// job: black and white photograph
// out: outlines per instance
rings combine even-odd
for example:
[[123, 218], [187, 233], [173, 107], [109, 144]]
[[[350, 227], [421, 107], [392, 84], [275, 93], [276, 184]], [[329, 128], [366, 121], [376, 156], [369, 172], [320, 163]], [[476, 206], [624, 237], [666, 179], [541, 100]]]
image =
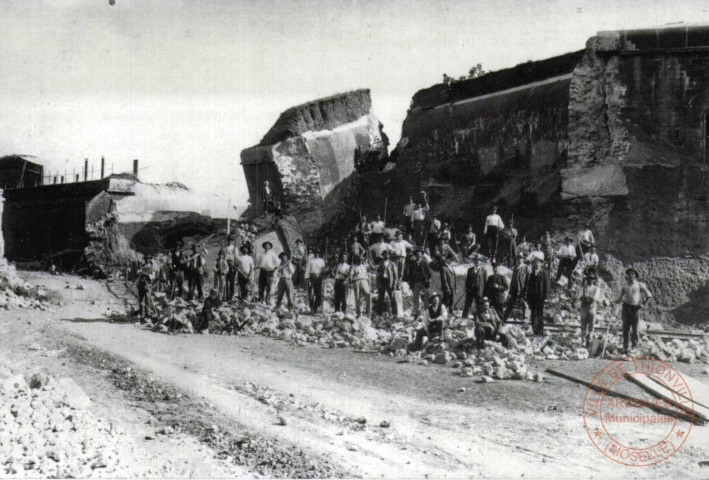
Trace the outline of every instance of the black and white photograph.
[[709, 479], [709, 2], [691, 0], [0, 0], [0, 479], [332, 479]]

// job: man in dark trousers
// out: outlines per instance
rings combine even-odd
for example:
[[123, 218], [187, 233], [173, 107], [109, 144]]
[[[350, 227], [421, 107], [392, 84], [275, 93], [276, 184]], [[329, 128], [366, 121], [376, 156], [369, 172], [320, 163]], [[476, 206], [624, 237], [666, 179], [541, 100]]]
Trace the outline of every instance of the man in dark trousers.
[[183, 262], [183, 255], [182, 250], [183, 244], [182, 240], [178, 240], [176, 245], [171, 252], [170, 275], [170, 292], [169, 299], [171, 300], [175, 298], [175, 296], [181, 297], [183, 295], [185, 275], [185, 266]]
[[622, 303], [622, 323], [623, 345], [623, 354], [629, 354], [628, 350], [629, 338], [632, 342], [632, 348], [636, 349], [638, 341], [638, 327], [640, 316], [640, 311], [651, 299], [652, 295], [645, 284], [638, 281], [638, 271], [632, 268], [626, 269], [626, 283], [622, 288], [616, 300], [616, 303]]
[[191, 301], [196, 290], [198, 300], [203, 300], [203, 284], [204, 266], [206, 262], [203, 255], [199, 253], [196, 245], [192, 243], [192, 252], [190, 256], [191, 258], [188, 264], [188, 276], [189, 290], [187, 299]]
[[397, 315], [396, 303], [394, 299], [393, 292], [398, 284], [398, 274], [396, 264], [390, 260], [390, 251], [384, 251], [381, 262], [377, 268], [378, 303], [378, 308], [380, 315], [386, 311], [385, 296], [388, 295], [391, 303], [393, 315]]
[[413, 305], [414, 309], [413, 313], [414, 317], [418, 317], [420, 310], [420, 295], [423, 294], [424, 298], [424, 306], [428, 306], [429, 298], [430, 280], [432, 276], [432, 272], [430, 267], [423, 256], [423, 252], [419, 247], [414, 254], [413, 261], [406, 267], [407, 281], [413, 293]]
[[529, 310], [526, 299], [527, 285], [529, 279], [530, 269], [525, 262], [524, 254], [520, 252], [517, 256], [517, 265], [513, 273], [511, 282], [510, 293], [507, 308], [503, 317], [505, 322], [509, 319], [517, 303], [520, 302], [523, 309], [523, 318], [526, 320], [529, 316]]
[[504, 223], [501, 218], [497, 213], [497, 207], [493, 206], [491, 214], [486, 217], [484, 229], [484, 234], [487, 240], [488, 246], [488, 252], [491, 259], [497, 258], [497, 252], [499, 236], [503, 229], [505, 228]]
[[498, 341], [506, 348], [508, 344], [508, 339], [506, 335], [498, 332], [502, 322], [496, 310], [490, 307], [490, 302], [487, 297], [483, 297], [481, 301], [481, 306], [476, 315], [475, 327], [474, 332], [476, 342], [478, 349], [483, 349], [485, 345], [485, 340]]
[[444, 256], [438, 259], [438, 268], [440, 275], [440, 279], [442, 295], [442, 303], [451, 314], [452, 312], [454, 294], [456, 290], [456, 278], [455, 273], [450, 265], [447, 257]]
[[504, 306], [507, 300], [510, 284], [507, 278], [498, 268], [497, 262], [493, 259], [491, 263], [493, 272], [486, 280], [483, 295], [489, 299], [491, 304], [497, 312], [500, 317], [502, 317], [504, 310]]
[[529, 275], [527, 287], [527, 301], [530, 309], [532, 328], [535, 335], [544, 335], [544, 322], [543, 318], [544, 310], [544, 305], [548, 291], [548, 275], [543, 266], [543, 260], [534, 257], [532, 270]]
[[466, 319], [469, 315], [472, 304], [475, 302], [477, 312], [477, 306], [482, 296], [482, 289], [479, 288], [478, 278], [480, 267], [480, 258], [476, 255], [473, 259], [473, 266], [469, 267], [466, 275], [465, 288], [465, 297], [462, 318]]

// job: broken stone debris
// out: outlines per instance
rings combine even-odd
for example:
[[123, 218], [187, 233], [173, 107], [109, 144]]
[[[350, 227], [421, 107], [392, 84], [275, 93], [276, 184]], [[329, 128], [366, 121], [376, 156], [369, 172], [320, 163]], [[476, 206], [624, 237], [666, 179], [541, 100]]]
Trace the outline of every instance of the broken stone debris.
[[14, 266], [10, 265], [5, 258], [0, 258], [0, 309], [22, 308], [27, 309], [35, 309], [45, 311], [51, 311], [46, 290], [39, 287], [32, 286], [20, 278], [17, 274]]

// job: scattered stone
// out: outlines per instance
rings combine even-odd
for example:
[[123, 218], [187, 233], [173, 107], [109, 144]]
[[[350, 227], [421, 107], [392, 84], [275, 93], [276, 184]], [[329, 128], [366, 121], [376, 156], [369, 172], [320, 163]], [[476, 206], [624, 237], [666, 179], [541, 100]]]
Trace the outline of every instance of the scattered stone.
[[379, 426], [382, 428], [389, 428], [391, 426], [389, 422], [385, 420], [381, 422]]
[[286, 426], [288, 423], [285, 417], [279, 416], [277, 419], [277, 424], [281, 426]]

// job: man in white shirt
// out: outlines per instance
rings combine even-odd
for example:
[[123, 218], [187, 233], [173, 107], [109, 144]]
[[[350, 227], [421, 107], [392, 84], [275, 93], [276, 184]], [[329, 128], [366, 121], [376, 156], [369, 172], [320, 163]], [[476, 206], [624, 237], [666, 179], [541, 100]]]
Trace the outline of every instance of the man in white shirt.
[[334, 273], [335, 282], [334, 289], [334, 307], [336, 312], [347, 313], [347, 300], [351, 266], [348, 262], [350, 257], [344, 252], [340, 254], [338, 263], [335, 268]]
[[597, 275], [599, 262], [599, 258], [596, 252], [596, 248], [595, 244], [591, 244], [587, 253], [585, 253], [583, 258], [585, 267], [584, 270], [584, 274], [588, 275], [592, 274]]
[[384, 252], [392, 252], [392, 247], [385, 242], [384, 236], [380, 236], [378, 243], [376, 243], [370, 247], [370, 253], [374, 262], [378, 264], [383, 258]]
[[376, 215], [375, 220], [371, 224], [371, 231], [372, 233], [371, 238], [373, 243], [377, 243], [380, 238], [384, 238], [386, 227], [385, 222], [381, 219], [381, 215]]
[[228, 267], [226, 278], [226, 300], [231, 300], [235, 293], [236, 271], [235, 262], [238, 252], [236, 245], [236, 237], [233, 233], [228, 236], [228, 241], [225, 250], [225, 257]]
[[578, 238], [581, 248], [582, 254], [586, 254], [590, 249], [591, 245], [595, 244], [595, 240], [592, 232], [589, 225], [587, 223], [584, 229], [578, 233]]
[[322, 305], [323, 287], [323, 278], [326, 265], [324, 259], [320, 257], [319, 248], [316, 247], [311, 249], [312, 256], [308, 260], [305, 273], [308, 290], [309, 305], [311, 309], [311, 313], [315, 314]]
[[483, 232], [486, 237], [488, 245], [489, 255], [491, 259], [496, 258], [498, 243], [498, 239], [500, 234], [505, 227], [501, 218], [497, 213], [497, 207], [493, 206], [491, 214], [487, 216]]
[[413, 197], [410, 197], [410, 200], [408, 204], [404, 206], [403, 213], [403, 224], [406, 225], [407, 229], [412, 229], [412, 214], [416, 208], [416, 204], [414, 202]]
[[273, 282], [274, 273], [280, 262], [278, 257], [273, 250], [272, 242], [266, 241], [262, 245], [264, 252], [259, 263], [259, 301], [266, 303], [268, 303], [270, 299], [272, 280]]
[[288, 308], [289, 313], [294, 306], [294, 292], [293, 277], [296, 271], [296, 267], [289, 258], [287, 252], [281, 252], [279, 255], [280, 263], [277, 269], [279, 277], [277, 289], [276, 311], [280, 309], [281, 304], [284, 294], [287, 294]]
[[566, 236], [563, 244], [558, 251], [559, 261], [555, 282], [559, 281], [562, 275], [566, 276], [568, 281], [566, 289], [571, 290], [573, 277], [572, 275], [574, 268], [577, 254], [576, 249], [572, 242], [572, 238], [570, 236]]
[[422, 206], [419, 202], [416, 207], [412, 213], [411, 219], [413, 226], [415, 236], [414, 237], [415, 241], [418, 245], [422, 245], [424, 241], [425, 235], [425, 223], [428, 211], [428, 205]]
[[403, 233], [400, 231], [396, 231], [395, 240], [391, 241], [390, 244], [393, 260], [396, 264], [399, 275], [398, 280], [398, 288], [400, 289], [406, 261], [408, 254], [408, 250], [413, 248], [413, 245], [407, 241], [403, 239]]
[[369, 271], [369, 266], [365, 258], [360, 257], [357, 264], [350, 267], [350, 280], [352, 284], [355, 300], [355, 307], [357, 316], [361, 316], [361, 300], [365, 299], [365, 311], [366, 315], [370, 315], [371, 293]]
[[292, 262], [295, 266], [296, 270], [293, 280], [294, 285], [302, 287], [304, 280], [304, 272], [306, 264], [307, 250], [304, 243], [302, 239], [298, 238], [295, 243], [295, 247], [292, 256]]
[[652, 295], [645, 284], [638, 281], [638, 272], [632, 268], [626, 269], [626, 285], [623, 286], [615, 303], [622, 303], [622, 318], [623, 350], [624, 354], [628, 354], [628, 342], [630, 333], [632, 344], [632, 348], [636, 348], [638, 341], [638, 333], [637, 333], [640, 316], [640, 309], [648, 303], [652, 297]]
[[237, 281], [240, 293], [240, 300], [243, 302], [248, 301], [249, 297], [249, 288], [254, 278], [254, 263], [249, 251], [249, 247], [243, 244], [240, 248], [240, 255], [235, 260], [235, 264], [237, 275]]
[[441, 230], [441, 222], [437, 215], [434, 215], [429, 227], [428, 236], [428, 243], [429, 251], [434, 251], [439, 242], [439, 234]]
[[588, 349], [590, 343], [591, 335], [594, 329], [595, 320], [597, 312], [597, 307], [601, 300], [601, 291], [596, 284], [596, 274], [589, 274], [585, 278], [582, 286], [577, 293], [577, 299], [580, 302], [579, 307], [581, 326], [581, 339]]

